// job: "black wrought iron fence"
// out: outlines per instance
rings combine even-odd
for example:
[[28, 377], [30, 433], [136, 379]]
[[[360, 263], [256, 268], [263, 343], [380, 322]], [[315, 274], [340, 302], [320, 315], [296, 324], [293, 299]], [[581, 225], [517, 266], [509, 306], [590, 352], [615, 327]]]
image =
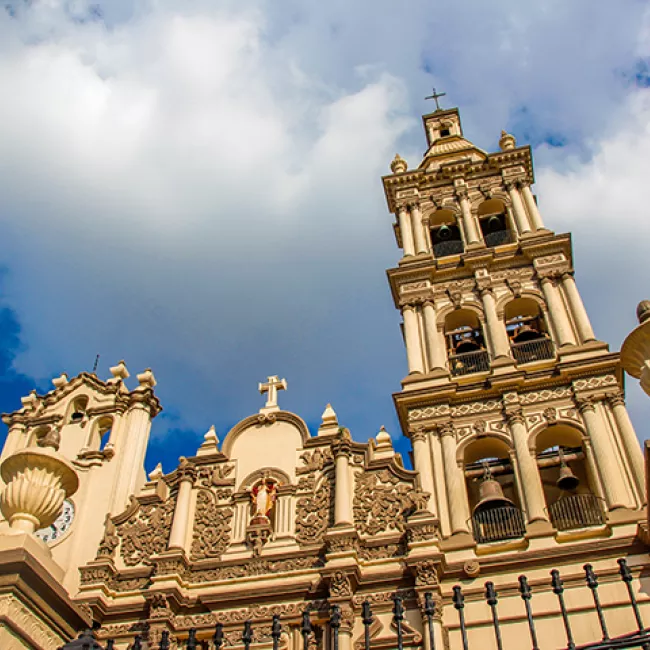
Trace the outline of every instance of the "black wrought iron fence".
[[[637, 629], [628, 633], [614, 637], [610, 636], [605, 615], [598, 592], [598, 579], [591, 564], [584, 565], [586, 587], [591, 591], [594, 607], [594, 615], [597, 619], [602, 639], [578, 646], [574, 639], [571, 623], [571, 616], [566, 608], [563, 583], [559, 571], [554, 568], [550, 573], [550, 580], [548, 585], [558, 600], [558, 617], [562, 620], [566, 641], [565, 650], [623, 650], [629, 648], [638, 648], [650, 650], [650, 628], [645, 627], [632, 585], [633, 577], [625, 559], [617, 559], [620, 578], [626, 586], [630, 606], [633, 611]], [[187, 638], [175, 647], [186, 650], [222, 650], [226, 647], [222, 623], [217, 623], [210, 638], [198, 640], [196, 628], [190, 629]], [[532, 606], [533, 592], [526, 577], [522, 574], [518, 579], [520, 596], [527, 621], [521, 625], [526, 626], [532, 650], [539, 650], [538, 636]], [[485, 583], [484, 597], [490, 609], [494, 638], [498, 650], [504, 650], [498, 606], [498, 594], [493, 582], [489, 581]], [[453, 586], [452, 604], [457, 612], [463, 650], [479, 650], [484, 641], [480, 645], [470, 648], [467, 623], [465, 617], [465, 600], [461, 586]], [[434, 623], [441, 614], [432, 593], [425, 593], [423, 613], [426, 621], [426, 634], [430, 650], [443, 650], [436, 646]], [[114, 650], [114, 640], [108, 640], [104, 646], [99, 644], [92, 631], [87, 630], [78, 637], [58, 650]], [[394, 595], [392, 610], [396, 634], [395, 643], [396, 650], [404, 650], [404, 628], [405, 610], [402, 597]], [[339, 650], [339, 636], [342, 619], [340, 607], [334, 604], [329, 611], [330, 645], [329, 650]], [[371, 627], [375, 619], [372, 612], [370, 602], [366, 600], [362, 605], [362, 621], [364, 628], [364, 650], [372, 650]], [[304, 650], [309, 650], [315, 633], [309, 608], [302, 612], [300, 630]], [[283, 628], [280, 616], [273, 615], [270, 634], [273, 650], [279, 650], [280, 640]], [[245, 621], [242, 628], [241, 642], [245, 650], [250, 650], [254, 638], [252, 621]], [[164, 631], [158, 645], [147, 643], [148, 650], [171, 650], [170, 633]], [[145, 650], [141, 636], [135, 636], [128, 650]], [[518, 635], [517, 646], [510, 650], [522, 650], [527, 647], [522, 635]]]
[[570, 494], [564, 496], [554, 503], [550, 505], [548, 509], [551, 520], [555, 528], [560, 531], [568, 530], [601, 525], [605, 524], [605, 515], [601, 503], [601, 499], [592, 494]]
[[490, 363], [489, 354], [484, 350], [477, 350], [479, 351], [468, 352], [449, 356], [449, 363], [452, 376], [458, 376], [487, 371], [490, 369]]
[[554, 346], [551, 340], [545, 337], [540, 338], [527, 341], [512, 343], [511, 346], [513, 355], [516, 361], [520, 364], [530, 363], [538, 360], [551, 359], [555, 358], [555, 351]]
[[464, 252], [464, 246], [462, 240], [450, 239], [452, 240], [440, 241], [433, 244], [433, 251], [436, 258], [444, 257], [456, 254], [460, 254]]
[[501, 506], [490, 509], [475, 512], [471, 518], [472, 523], [473, 535], [477, 543], [485, 543], [520, 538], [524, 536], [526, 531], [525, 520], [522, 511], [518, 508], [514, 506]]

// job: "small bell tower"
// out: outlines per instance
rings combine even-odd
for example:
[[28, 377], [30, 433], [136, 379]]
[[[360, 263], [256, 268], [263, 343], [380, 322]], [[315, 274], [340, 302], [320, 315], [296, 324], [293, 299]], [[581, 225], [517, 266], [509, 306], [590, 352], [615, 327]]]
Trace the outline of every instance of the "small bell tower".
[[497, 544], [527, 544], [532, 537], [546, 537], [550, 548], [562, 537], [640, 521], [645, 500], [643, 457], [624, 403], [619, 358], [595, 335], [575, 282], [570, 234], [556, 234], [545, 225], [531, 187], [534, 181], [531, 147], [517, 145], [514, 136], [502, 131], [497, 152], [486, 152], [465, 138], [458, 109], [438, 109], [423, 117], [427, 149], [421, 162], [413, 169], [397, 154], [383, 182], [389, 209], [395, 216], [394, 231], [402, 259], [387, 273], [395, 306], [402, 314], [408, 373], [394, 398], [403, 431], [412, 441], [414, 462], [423, 490], [429, 494], [428, 509], [440, 522], [443, 549]]
[[[23, 449], [54, 445], [62, 457], [69, 462], [79, 479], [79, 490], [64, 501], [60, 515], [51, 525], [35, 533], [49, 547], [54, 560], [64, 571], [63, 583], [70, 593], [76, 593], [79, 577], [78, 567], [93, 559], [103, 532], [106, 515], [121, 513], [129, 502], [129, 498], [140, 490], [145, 481], [144, 461], [152, 419], [160, 412], [161, 407], [153, 391], [156, 381], [150, 369], [137, 376], [138, 386], [131, 391], [124, 384], [129, 375], [124, 361], [110, 369], [111, 378], [103, 382], [93, 373], [84, 372], [70, 380], [65, 373], [53, 380], [54, 390], [40, 396], [34, 391], [22, 399], [22, 409], [3, 416], [3, 421], [9, 428], [0, 463]], [[0, 527], [6, 527], [8, 522], [0, 522]]]

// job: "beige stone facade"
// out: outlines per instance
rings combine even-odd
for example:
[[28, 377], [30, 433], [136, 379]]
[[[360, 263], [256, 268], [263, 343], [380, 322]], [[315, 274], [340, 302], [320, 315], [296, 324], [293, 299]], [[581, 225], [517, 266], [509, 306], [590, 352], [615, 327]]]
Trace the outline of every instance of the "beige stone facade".
[[[159, 411], [151, 370], [138, 375], [138, 388], [127, 390], [125, 363], [115, 365], [107, 382], [87, 373], [55, 379], [53, 392], [25, 397], [21, 409], [3, 419], [10, 429], [0, 464], [3, 481], [0, 570], [28, 539], [30, 557], [41, 558], [41, 574], [61, 583], [63, 592], [51, 597], [56, 616], [31, 602], [25, 613], [53, 636], [28, 636], [28, 623], [1, 627], [26, 591], [16, 587], [11, 604], [0, 591], [0, 639], [8, 639], [1, 648], [55, 648], [90, 616], [99, 624], [98, 642], [130, 649], [136, 635], [152, 650], [168, 637], [172, 647], [182, 647], [193, 635], [209, 649], [216, 624], [223, 624], [224, 646], [241, 647], [244, 622], [251, 621], [253, 648], [272, 648], [272, 616], [280, 615], [279, 648], [303, 648], [304, 610], [309, 608], [309, 648], [332, 648], [335, 629], [340, 650], [365, 648], [364, 602], [369, 603], [368, 646], [374, 650], [402, 647], [434, 650], [463, 648], [463, 632], [471, 649], [497, 648], [485, 583], [495, 587], [504, 649], [529, 644], [526, 603], [531, 604], [541, 650], [568, 646], [556, 595], [551, 588], [550, 570], [559, 569], [576, 644], [600, 640], [602, 632], [582, 565], [592, 564], [610, 636], [633, 632], [636, 624], [617, 558], [626, 558], [641, 615], [650, 621], [644, 460], [624, 403], [619, 356], [596, 338], [575, 283], [570, 237], [546, 228], [530, 187], [533, 183], [532, 154], [504, 132], [499, 152], [487, 154], [464, 138], [457, 110], [439, 110], [423, 118], [429, 150], [414, 170], [397, 155], [383, 183], [402, 259], [388, 274], [394, 304], [402, 313], [408, 373], [394, 399], [403, 432], [412, 442], [412, 470], [407, 468], [384, 429], [367, 443], [355, 442], [328, 404], [319, 430], [310, 432], [301, 417], [279, 407], [287, 382], [274, 375], [258, 387], [266, 395], [260, 411], [242, 420], [220, 441], [212, 428], [202, 445], [167, 475], [158, 467], [147, 478], [142, 467], [152, 420]], [[52, 457], [48, 493], [62, 515], [53, 524], [43, 499], [17, 499], [19, 481], [38, 482], [27, 470], [45, 456]], [[395, 617], [396, 595], [404, 608], [404, 618]], [[334, 605], [339, 606], [340, 626], [330, 621]], [[534, 596], [527, 601], [524, 573]]]

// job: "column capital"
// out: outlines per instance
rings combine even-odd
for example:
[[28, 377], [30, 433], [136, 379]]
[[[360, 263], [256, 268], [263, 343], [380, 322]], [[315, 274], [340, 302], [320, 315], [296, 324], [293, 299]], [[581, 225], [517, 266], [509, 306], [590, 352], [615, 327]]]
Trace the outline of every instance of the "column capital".
[[625, 399], [623, 393], [619, 391], [619, 392], [607, 396], [607, 400], [612, 408], [619, 406], [625, 406]]
[[420, 209], [420, 201], [418, 200], [410, 200], [410, 201], [406, 203], [407, 208], [411, 211]]
[[516, 406], [512, 407], [508, 407], [505, 412], [505, 416], [508, 424], [525, 424], [525, 420], [521, 406]]
[[[335, 458], [342, 456], [348, 457], [351, 451], [352, 444], [351, 440], [343, 435], [339, 435], [332, 443], [332, 450]], [[345, 428], [344, 431], [348, 431]]]
[[576, 396], [575, 400], [579, 410], [583, 414], [588, 411], [595, 412], [595, 398], [591, 396]]
[[396, 211], [398, 214], [407, 212], [409, 208], [409, 204], [405, 202], [403, 203], [399, 203], [396, 207]]
[[421, 302], [421, 300], [415, 299], [409, 299], [408, 302], [404, 302], [401, 306], [402, 312], [406, 310], [410, 310], [415, 311]]
[[571, 270], [564, 270], [559, 273], [559, 274], [562, 280], [566, 280], [569, 279], [573, 280], [574, 279], [575, 271]]
[[437, 430], [440, 437], [444, 437], [451, 436], [455, 437], [456, 434], [455, 429], [451, 421], [442, 422], [437, 425]]
[[180, 463], [177, 469], [178, 483], [188, 482], [193, 484], [196, 478], [197, 472], [195, 465], [193, 464], [184, 457], [181, 457]]
[[426, 433], [423, 427], [419, 427], [410, 433], [410, 437], [412, 442], [426, 442]]
[[518, 178], [504, 180], [504, 186], [508, 192], [520, 189], [522, 185], [522, 179]]
[[425, 307], [429, 306], [435, 309], [435, 299], [433, 296], [429, 296], [422, 299], [422, 306]]
[[555, 286], [555, 280], [557, 276], [557, 271], [547, 270], [549, 271], [541, 272], [541, 274], [538, 270], [538, 276], [542, 285], [549, 284], [552, 286]]

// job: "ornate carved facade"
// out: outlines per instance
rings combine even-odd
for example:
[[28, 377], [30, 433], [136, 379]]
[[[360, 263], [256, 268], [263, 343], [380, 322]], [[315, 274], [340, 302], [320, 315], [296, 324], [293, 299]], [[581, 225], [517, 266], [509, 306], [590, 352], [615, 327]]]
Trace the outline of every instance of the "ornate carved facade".
[[[398, 631], [406, 648], [462, 648], [454, 587], [463, 584], [469, 634], [489, 646], [493, 640], [480, 637], [490, 616], [483, 599], [485, 580], [497, 585], [505, 639], [517, 639], [527, 616], [519, 605], [518, 575], [525, 570], [537, 590], [553, 568], [560, 568], [572, 597], [566, 601], [580, 619], [573, 630], [578, 644], [598, 637], [576, 590], [582, 563], [596, 563], [613, 634], [629, 631], [630, 621], [617, 613], [622, 601], [614, 579], [617, 557], [627, 557], [635, 581], [649, 562], [638, 524], [645, 519], [646, 497], [642, 454], [624, 404], [619, 358], [595, 337], [575, 284], [570, 237], [546, 229], [530, 189], [533, 179], [531, 152], [503, 133], [500, 152], [488, 154], [464, 139], [457, 110], [439, 110], [423, 118], [429, 148], [421, 164], [413, 170], [398, 156], [384, 185], [402, 258], [388, 274], [395, 306], [402, 312], [409, 373], [394, 398], [403, 431], [412, 443], [412, 468], [393, 449], [390, 435], [383, 429], [367, 443], [355, 442], [328, 404], [320, 428], [311, 433], [301, 418], [278, 407], [278, 391], [288, 388], [285, 381], [273, 376], [259, 388], [269, 396], [260, 411], [236, 424], [221, 444], [212, 428], [200, 448], [167, 474], [159, 466], [145, 478], [142, 468], [151, 422], [159, 410], [151, 370], [138, 375], [138, 388], [129, 391], [125, 364], [115, 365], [107, 382], [91, 374], [56, 378], [52, 392], [24, 397], [22, 409], [4, 418], [10, 432], [2, 457], [4, 520], [0, 536], [42, 558], [65, 588], [52, 615], [33, 607], [19, 611], [19, 598], [3, 597], [0, 618], [12, 610], [24, 623], [9, 647], [56, 648], [84, 620], [95, 619], [100, 644], [112, 639], [117, 650], [130, 648], [136, 633], [155, 650], [165, 637], [177, 648], [193, 634], [206, 644], [221, 623], [224, 646], [241, 647], [243, 623], [252, 622], [250, 642], [258, 648], [271, 648], [275, 614], [282, 620], [279, 648], [301, 649], [305, 610], [311, 625], [310, 648], [330, 648], [334, 612], [340, 650], [365, 647], [364, 602], [373, 609], [368, 624], [369, 646], [377, 650], [396, 646], [395, 596], [405, 609]], [[49, 477], [52, 501], [67, 519], [53, 523], [44, 509], [13, 496], [13, 487], [37, 457]], [[555, 612], [546, 609], [543, 648], [564, 646]], [[642, 612], [650, 609], [647, 589], [636, 594]], [[43, 523], [38, 543], [26, 529]], [[78, 488], [63, 481], [71, 472], [78, 477]]]

